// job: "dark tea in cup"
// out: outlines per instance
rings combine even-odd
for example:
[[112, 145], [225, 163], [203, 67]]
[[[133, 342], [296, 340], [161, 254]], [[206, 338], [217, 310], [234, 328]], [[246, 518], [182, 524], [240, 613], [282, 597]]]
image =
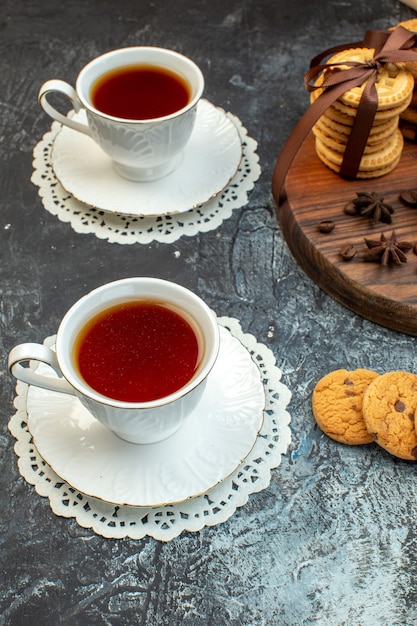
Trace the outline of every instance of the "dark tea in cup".
[[[51, 391], [73, 395], [101, 424], [126, 441], [137, 444], [150, 444], [161, 441], [174, 434], [198, 405], [204, 392], [208, 376], [215, 364], [220, 346], [220, 335], [216, 316], [202, 299], [186, 288], [173, 282], [151, 277], [131, 277], [108, 283], [91, 291], [72, 305], [60, 323], [56, 337], [55, 349], [42, 344], [32, 343], [19, 344], [10, 351], [8, 361], [10, 373], [24, 383]], [[52, 372], [45, 375], [37, 370], [36, 361], [50, 366]]]
[[191, 96], [191, 87], [183, 77], [168, 68], [142, 64], [117, 68], [102, 75], [93, 85], [91, 89], [91, 101], [95, 108], [108, 115], [118, 118], [136, 120], [146, 120], [164, 117], [173, 114], [185, 107], [189, 103]]
[[201, 333], [192, 319], [186, 319], [183, 313], [173, 307], [156, 300], [140, 300], [118, 304], [107, 309], [95, 316], [84, 326], [75, 341], [74, 358], [79, 374], [90, 387], [104, 396], [125, 402], [150, 402], [172, 394], [189, 382], [195, 373], [201, 360], [202, 348]]

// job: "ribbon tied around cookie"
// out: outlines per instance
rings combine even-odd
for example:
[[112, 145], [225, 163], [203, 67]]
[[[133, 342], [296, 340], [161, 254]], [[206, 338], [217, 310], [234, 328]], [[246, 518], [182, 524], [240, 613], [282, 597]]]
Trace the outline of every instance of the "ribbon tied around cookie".
[[[417, 33], [413, 33], [400, 26], [391, 31], [366, 31], [363, 41], [336, 46], [326, 50], [311, 60], [310, 67], [304, 77], [304, 84], [307, 91], [311, 92], [320, 88], [322, 92], [305, 113], [294, 128], [286, 142], [275, 164], [272, 183], [272, 191], [278, 206], [284, 198], [283, 189], [287, 173], [301, 145], [315, 124], [329, 107], [344, 93], [356, 87], [364, 85], [357, 111], [346, 147], [339, 174], [347, 178], [355, 178], [368, 138], [378, 106], [378, 94], [375, 86], [382, 66], [389, 63], [417, 61], [417, 51], [409, 49], [417, 45]], [[374, 55], [364, 62], [358, 61], [344, 61], [336, 63], [322, 63], [322, 60], [330, 55], [351, 48], [367, 48]], [[319, 85], [314, 84], [320, 74], [323, 78]]]

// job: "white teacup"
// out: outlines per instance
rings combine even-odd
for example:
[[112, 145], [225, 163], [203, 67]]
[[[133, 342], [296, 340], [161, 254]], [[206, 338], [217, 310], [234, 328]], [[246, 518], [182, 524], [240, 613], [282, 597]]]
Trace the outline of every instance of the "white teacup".
[[[191, 135], [195, 121], [197, 104], [202, 95], [204, 87], [204, 78], [198, 66], [190, 59], [174, 51], [156, 47], [139, 47], [123, 48], [108, 52], [94, 59], [83, 68], [77, 77], [75, 89], [65, 81], [57, 79], [49, 80], [41, 86], [38, 97], [41, 106], [48, 115], [62, 124], [91, 137], [113, 161], [114, 168], [121, 176], [134, 181], [146, 182], [166, 176], [181, 163], [181, 154]], [[96, 108], [93, 102], [95, 86], [103, 77], [121, 69], [144, 67], [158, 68], [173, 73], [186, 85], [188, 92], [188, 99], [184, 106], [166, 115], [149, 119], [129, 119], [108, 114]], [[68, 117], [59, 112], [48, 100], [48, 95], [54, 92], [62, 94], [69, 98], [76, 113], [84, 110], [87, 117], [87, 124]], [[160, 99], [166, 98], [165, 92]]]
[[[97, 420], [109, 428], [121, 438], [133, 443], [153, 443], [170, 437], [181, 425], [198, 403], [204, 390], [207, 377], [217, 358], [219, 347], [219, 330], [215, 315], [198, 295], [175, 283], [150, 277], [133, 277], [106, 284], [90, 292], [74, 304], [65, 315], [58, 329], [56, 341], [56, 352], [42, 344], [26, 343], [14, 347], [9, 354], [9, 368], [12, 375], [23, 382], [49, 390], [75, 395]], [[193, 329], [199, 345], [199, 363], [190, 380], [176, 391], [158, 399], [144, 402], [130, 402], [112, 399], [93, 389], [80, 374], [75, 351], [76, 341], [80, 333], [97, 314], [121, 303], [129, 303], [139, 301], [155, 301], [175, 310], [186, 320]], [[59, 377], [44, 375], [25, 365], [28, 361], [42, 362], [51, 366]]]

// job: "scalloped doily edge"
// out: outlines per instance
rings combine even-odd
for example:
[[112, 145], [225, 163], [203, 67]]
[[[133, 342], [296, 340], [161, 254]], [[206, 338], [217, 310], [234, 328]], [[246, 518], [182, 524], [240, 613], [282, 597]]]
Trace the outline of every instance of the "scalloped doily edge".
[[[243, 149], [242, 161], [235, 176], [222, 192], [202, 206], [177, 215], [150, 217], [119, 215], [110, 213], [84, 205], [63, 189], [55, 176], [50, 157], [51, 148], [55, 137], [61, 128], [61, 124], [55, 121], [34, 148], [32, 165], [34, 169], [31, 176], [31, 182], [38, 187], [38, 194], [45, 209], [64, 223], [69, 223], [75, 232], [82, 234], [92, 234], [110, 243], [129, 244], [139, 243], [146, 244], [156, 241], [163, 243], [173, 243], [183, 235], [194, 236], [200, 232], [208, 232], [219, 227], [223, 221], [231, 217], [233, 210], [241, 208], [248, 203], [249, 196], [261, 174], [261, 168], [257, 151], [258, 144], [256, 140], [248, 136], [248, 131], [237, 116], [229, 112], [224, 113], [234, 122], [241, 138]], [[245, 160], [250, 164], [250, 177], [245, 164]], [[135, 227], [139, 223], [141, 228]]]

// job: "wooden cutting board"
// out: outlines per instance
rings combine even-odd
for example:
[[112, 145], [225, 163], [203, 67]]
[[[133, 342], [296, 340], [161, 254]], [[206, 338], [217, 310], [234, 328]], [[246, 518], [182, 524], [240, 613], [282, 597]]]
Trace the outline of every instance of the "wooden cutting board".
[[[286, 199], [278, 208], [278, 217], [283, 234], [294, 256], [306, 273], [325, 291], [339, 302], [356, 313], [378, 324], [417, 337], [417, 256], [412, 250], [407, 253], [408, 262], [397, 266], [383, 266], [379, 263], [364, 261], [364, 255], [367, 249], [363, 238], [379, 240], [382, 232], [388, 238], [394, 229], [399, 241], [417, 242], [417, 209], [406, 206], [398, 197], [402, 191], [417, 189], [417, 144], [406, 141], [400, 164], [389, 174], [379, 178], [352, 181], [344, 179], [322, 164], [315, 152], [314, 138], [311, 133], [305, 140], [290, 168], [286, 182]], [[376, 192], [393, 206], [392, 224], [378, 222], [375, 226], [370, 218], [345, 215], [344, 207], [359, 191]], [[349, 262], [344, 261], [339, 253], [344, 243], [353, 243], [357, 249], [357, 255]], [[322, 234], [317, 227], [322, 220], [333, 220], [336, 228], [330, 233]]]

